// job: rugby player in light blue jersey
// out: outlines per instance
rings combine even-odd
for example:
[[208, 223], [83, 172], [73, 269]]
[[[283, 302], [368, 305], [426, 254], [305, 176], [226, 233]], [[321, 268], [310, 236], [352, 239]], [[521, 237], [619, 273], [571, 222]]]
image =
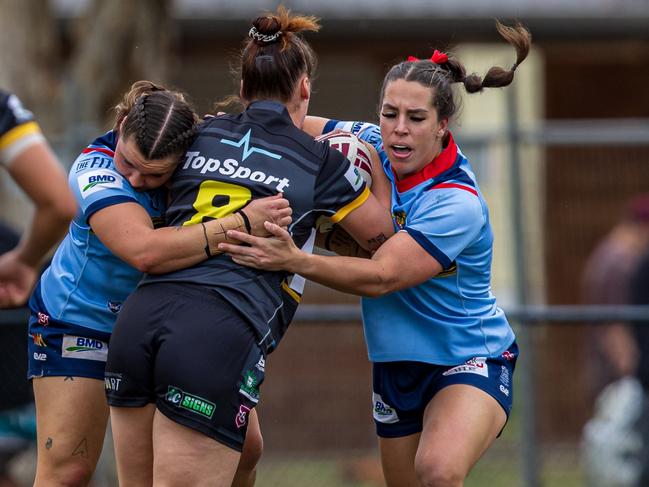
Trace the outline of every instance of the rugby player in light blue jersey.
[[267, 218], [284, 225], [290, 222], [288, 202], [278, 196], [250, 203], [245, 212], [190, 227], [162, 228], [167, 197], [163, 186], [171, 176], [193, 139], [198, 125], [196, 115], [181, 93], [167, 90], [148, 81], [135, 82], [116, 110], [115, 127], [85, 148], [70, 169], [69, 182], [78, 202], [78, 211], [65, 238], [41, 278], [29, 302], [32, 313], [29, 324], [29, 376], [33, 381], [37, 412], [38, 460], [35, 485], [88, 485], [102, 448], [108, 415], [104, 388], [119, 388], [119, 380], [104, 382], [104, 370], [111, 333], [123, 302], [136, 286], [144, 272], [165, 272], [197, 264], [216, 252], [216, 244], [224, 238], [223, 229], [244, 227], [246, 218], [255, 230]]
[[373, 413], [379, 438], [383, 469], [388, 486], [461, 486], [473, 465], [498, 436], [506, 422], [512, 406], [512, 376], [518, 352], [513, 331], [491, 292], [490, 281], [493, 237], [486, 204], [470, 166], [448, 130], [449, 119], [457, 112], [451, 84], [462, 83], [468, 93], [511, 84], [516, 66], [526, 58], [530, 45], [530, 33], [520, 25], [512, 28], [497, 24], [500, 35], [517, 49], [517, 61], [511, 69], [491, 68], [483, 79], [474, 74], [467, 76], [461, 62], [437, 51], [429, 60], [409, 59], [392, 67], [384, 79], [380, 105], [380, 128], [369, 123], [312, 119], [307, 122], [307, 130], [314, 134], [335, 129], [349, 130], [375, 146], [381, 157], [384, 172], [391, 184], [391, 211], [397, 232], [368, 259], [314, 255], [300, 252], [285, 231], [266, 223], [267, 228], [279, 238], [263, 241], [232, 230], [228, 235], [252, 246], [219, 245], [238, 263], [268, 270], [285, 269], [341, 291], [363, 295], [362, 306], [366, 340], [373, 367]]

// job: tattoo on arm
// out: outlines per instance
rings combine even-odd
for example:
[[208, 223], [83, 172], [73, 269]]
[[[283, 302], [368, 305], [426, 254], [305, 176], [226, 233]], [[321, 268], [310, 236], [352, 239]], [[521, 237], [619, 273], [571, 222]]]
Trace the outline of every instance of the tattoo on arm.
[[45, 446], [47, 450], [51, 449], [53, 443], [53, 439], [50, 437], [48, 437], [46, 441], [46, 442]]
[[380, 233], [380, 234], [372, 238], [367, 241], [369, 247], [373, 249], [375, 249], [381, 246], [387, 239], [387, 237], [382, 233]]

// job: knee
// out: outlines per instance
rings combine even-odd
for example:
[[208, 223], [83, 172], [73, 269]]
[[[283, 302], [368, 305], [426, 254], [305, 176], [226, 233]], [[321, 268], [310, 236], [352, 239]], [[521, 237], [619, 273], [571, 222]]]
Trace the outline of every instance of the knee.
[[415, 471], [421, 487], [461, 487], [467, 474], [459, 469], [456, 463], [451, 460], [440, 457], [435, 457], [431, 455], [425, 456], [421, 456], [417, 455], [415, 462]]
[[[93, 474], [93, 469], [86, 462], [76, 461], [67, 461], [69, 462], [59, 463], [51, 468], [50, 472], [43, 472], [42, 478], [47, 485], [56, 485], [62, 487], [84, 487], [88, 485]], [[35, 485], [40, 484], [37, 481]]]

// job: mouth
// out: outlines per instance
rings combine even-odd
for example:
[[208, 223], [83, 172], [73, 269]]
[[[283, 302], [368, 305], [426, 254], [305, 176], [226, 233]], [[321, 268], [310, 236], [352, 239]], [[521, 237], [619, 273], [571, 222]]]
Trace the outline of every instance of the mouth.
[[408, 157], [412, 154], [413, 150], [410, 146], [403, 144], [391, 144], [390, 147], [391, 151], [396, 158], [400, 159], [404, 159]]

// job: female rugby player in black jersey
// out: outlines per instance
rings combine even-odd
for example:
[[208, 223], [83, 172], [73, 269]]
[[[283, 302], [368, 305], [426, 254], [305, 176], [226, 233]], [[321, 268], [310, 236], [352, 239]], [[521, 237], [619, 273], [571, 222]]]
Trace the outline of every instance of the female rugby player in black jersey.
[[[305, 279], [292, 273], [260, 271], [237, 265], [227, 255], [213, 255], [209, 260], [184, 270], [145, 278], [123, 307], [111, 340], [106, 377], [119, 385], [108, 390], [120, 485], [157, 485], [228, 486], [233, 478], [246, 432], [249, 414], [259, 401], [267, 354], [277, 347], [300, 301]], [[315, 221], [321, 214], [330, 217], [368, 250], [374, 250], [394, 232], [388, 212], [369, 191], [357, 170], [342, 154], [301, 131], [311, 96], [311, 80], [315, 67], [315, 55], [299, 33], [320, 29], [313, 17], [292, 16], [281, 6], [276, 13], [255, 19], [242, 53], [240, 98], [246, 108], [242, 114], [215, 117], [203, 125], [174, 176], [167, 215], [171, 225], [195, 225], [236, 212], [252, 199], [282, 192], [293, 210], [290, 232], [297, 246], [309, 251], [313, 246]]]

